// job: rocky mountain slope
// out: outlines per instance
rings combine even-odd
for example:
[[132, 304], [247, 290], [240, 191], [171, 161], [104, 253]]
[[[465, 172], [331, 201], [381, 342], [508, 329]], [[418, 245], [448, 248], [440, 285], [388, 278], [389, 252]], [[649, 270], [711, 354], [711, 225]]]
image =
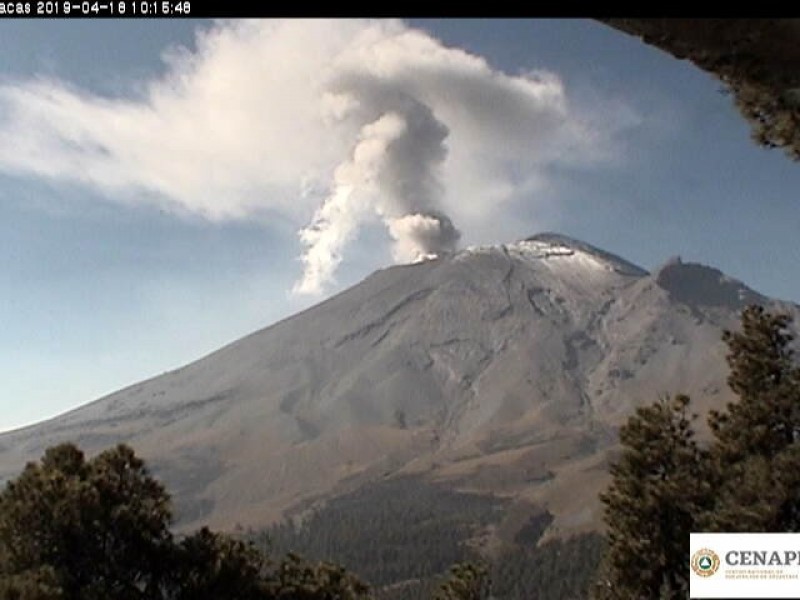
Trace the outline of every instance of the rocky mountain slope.
[[677, 391], [692, 394], [699, 412], [729, 400], [721, 330], [735, 326], [739, 309], [754, 301], [800, 316], [797, 305], [769, 300], [710, 267], [672, 260], [653, 273], [576, 240], [547, 233], [517, 243], [468, 249], [449, 257], [378, 271], [357, 285], [308, 310], [240, 340], [190, 365], [125, 389], [49, 421], [0, 436], [0, 477], [10, 477], [52, 443], [69, 440], [92, 452], [122, 440], [133, 445], [174, 493], [181, 525], [260, 526], [308, 507], [315, 501], [357, 489], [364, 483], [404, 475], [446, 484], [454, 489], [495, 493], [511, 501], [507, 520], [494, 534], [504, 536], [537, 511], [546, 509], [556, 517], [548, 531], [555, 534], [596, 528], [600, 510], [595, 496], [606, 480], [606, 467], [617, 427], [636, 406]]

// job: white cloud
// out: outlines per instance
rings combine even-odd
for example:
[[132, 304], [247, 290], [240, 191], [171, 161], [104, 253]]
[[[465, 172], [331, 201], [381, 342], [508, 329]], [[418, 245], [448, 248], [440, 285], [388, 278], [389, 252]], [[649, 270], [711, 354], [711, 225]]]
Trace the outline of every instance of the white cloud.
[[562, 84], [555, 74], [540, 72], [511, 76], [491, 68], [483, 58], [450, 47], [397, 21], [302, 21], [226, 21], [198, 34], [197, 50], [169, 53], [167, 75], [149, 83], [141, 99], [107, 98], [85, 93], [59, 81], [37, 79], [0, 85], [0, 169], [81, 182], [123, 202], [155, 202], [170, 210], [198, 214], [212, 220], [283, 217], [300, 228], [305, 273], [295, 289], [318, 293], [331, 281], [345, 248], [366, 221], [383, 220], [393, 244], [393, 257], [403, 261], [453, 249], [461, 231], [470, 239], [501, 203], [536, 189], [546, 179], [549, 166], [596, 161], [608, 152], [608, 126], [590, 125], [570, 107]]

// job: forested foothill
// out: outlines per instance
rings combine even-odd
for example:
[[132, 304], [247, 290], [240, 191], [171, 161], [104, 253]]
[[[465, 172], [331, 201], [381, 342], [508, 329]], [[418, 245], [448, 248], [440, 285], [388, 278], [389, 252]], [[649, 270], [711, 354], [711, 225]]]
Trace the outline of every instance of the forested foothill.
[[[621, 453], [611, 469], [611, 484], [600, 497], [605, 507], [605, 535], [590, 533], [563, 539], [545, 535], [553, 517], [545, 511], [523, 525], [511, 544], [489, 553], [476, 542], [482, 532], [496, 525], [507, 504], [502, 497], [458, 491], [410, 477], [387, 478], [332, 499], [301, 517], [262, 530], [230, 535], [203, 529], [180, 535], [174, 534], [170, 495], [131, 448], [122, 444], [88, 459], [73, 443], [50, 447], [38, 462], [32, 462], [0, 492], [0, 598], [11, 600], [208, 600], [224, 598], [234, 600], [419, 600], [541, 599], [686, 598], [688, 590], [688, 544], [690, 531], [800, 531], [800, 368], [795, 361], [789, 318], [752, 305], [743, 312], [740, 330], [724, 332], [730, 370], [728, 384], [739, 399], [708, 415], [710, 439], [699, 441], [690, 397], [677, 394], [640, 407], [620, 430]], [[632, 563], [649, 567], [630, 569]]]

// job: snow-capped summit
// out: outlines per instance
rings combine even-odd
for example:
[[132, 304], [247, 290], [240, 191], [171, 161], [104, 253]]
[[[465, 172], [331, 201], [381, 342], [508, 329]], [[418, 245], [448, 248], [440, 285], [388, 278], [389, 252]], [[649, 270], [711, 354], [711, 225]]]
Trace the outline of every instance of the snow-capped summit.
[[611, 271], [624, 275], [639, 277], [647, 275], [647, 271], [617, 256], [586, 243], [561, 234], [545, 232], [508, 244], [474, 246], [466, 248], [461, 254], [467, 255], [474, 254], [482, 254], [501, 251], [522, 259], [533, 260], [552, 259], [564, 266], [571, 265], [582, 270], [591, 269]]
[[550, 247], [552, 252], [557, 252], [589, 255], [597, 259], [621, 274], [636, 276], [644, 276], [649, 273], [642, 268], [618, 256], [587, 243], [558, 233], [544, 232], [528, 238], [520, 243], [531, 243], [545, 248]]

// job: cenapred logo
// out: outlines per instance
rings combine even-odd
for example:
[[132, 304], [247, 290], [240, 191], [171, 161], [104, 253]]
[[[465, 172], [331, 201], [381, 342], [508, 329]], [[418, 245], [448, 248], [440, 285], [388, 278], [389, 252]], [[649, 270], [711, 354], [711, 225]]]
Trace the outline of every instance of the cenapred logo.
[[710, 577], [716, 573], [720, 565], [720, 557], [712, 550], [707, 548], [703, 548], [694, 553], [691, 559], [691, 567], [696, 574], [701, 577]]

